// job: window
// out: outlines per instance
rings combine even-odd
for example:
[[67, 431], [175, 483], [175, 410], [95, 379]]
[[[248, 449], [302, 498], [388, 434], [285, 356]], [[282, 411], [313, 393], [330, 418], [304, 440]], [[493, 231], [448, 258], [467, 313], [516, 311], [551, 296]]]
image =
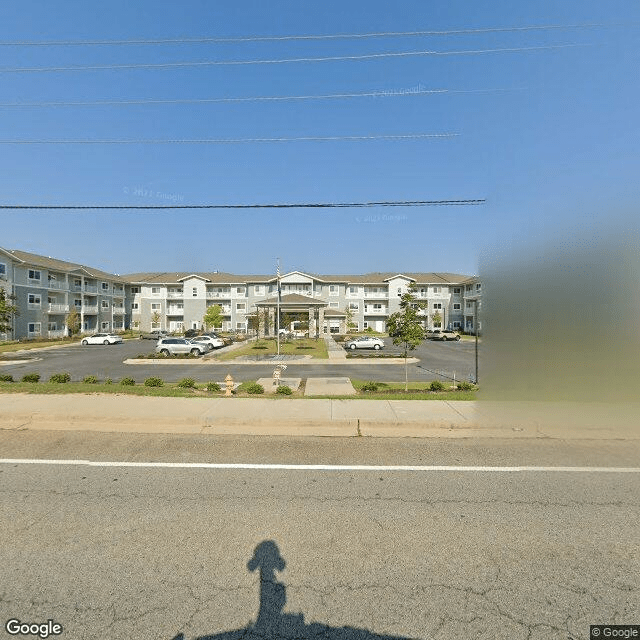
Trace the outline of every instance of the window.
[[420, 288], [419, 291], [420, 296], [422, 297], [426, 297], [428, 292], [427, 288]]
[[101, 322], [101, 329], [104, 330], [109, 330], [110, 328], [110, 324], [108, 321], [105, 321]]
[[193, 287], [192, 290], [192, 297], [197, 297], [198, 295], [198, 291], [196, 287]]
[[4, 263], [0, 263], [0, 276], [2, 276], [6, 275], [6, 264]]
[[74, 299], [74, 306], [78, 309], [80, 309], [82, 306], [82, 300], [80, 299]]
[[109, 307], [109, 303], [107, 300], [103, 300], [102, 299], [101, 304], [102, 309], [108, 309]]
[[38, 294], [29, 293], [31, 294], [28, 294], [28, 303], [29, 307], [33, 308], [34, 307], [40, 307], [41, 303], [41, 296]]
[[264, 287], [261, 285], [255, 285], [254, 288], [254, 294], [257, 295], [263, 295], [264, 293]]
[[367, 321], [364, 321], [363, 326], [364, 329], [368, 329], [369, 325]]
[[378, 303], [374, 303], [373, 306], [374, 311], [381, 311], [382, 309], [382, 304]]
[[74, 287], [79, 288], [81, 288], [82, 284], [82, 283], [81, 279], [74, 279]]
[[453, 294], [455, 295], [459, 295], [461, 293], [461, 289], [460, 287], [457, 287], [453, 288]]
[[453, 324], [453, 328], [456, 329], [460, 328], [461, 326], [461, 322], [459, 321], [454, 321]]
[[433, 305], [433, 309], [436, 310], [441, 310], [442, 308], [442, 303], [434, 303]]
[[481, 289], [481, 283], [477, 283], [476, 286], [476, 291], [480, 291]]
[[355, 302], [350, 302], [349, 304], [349, 308], [351, 311], [355, 311], [358, 312], [359, 310], [359, 303]]
[[241, 331], [245, 331], [246, 329], [246, 323], [244, 322], [237, 322], [236, 325], [236, 330]]
[[461, 310], [461, 304], [459, 303], [454, 303], [453, 306], [453, 310]]
[[131, 294], [139, 294], [140, 292], [140, 287], [136, 287], [138, 286], [134, 287], [131, 287], [130, 292], [131, 290]]
[[339, 294], [339, 287], [336, 285], [330, 285], [329, 288], [329, 295], [332, 296], [338, 296]]
[[29, 323], [28, 326], [28, 330], [29, 334], [40, 335], [41, 333], [41, 323], [37, 322], [39, 323]]
[[154, 311], [160, 311], [161, 307], [161, 304], [159, 303], [152, 303], [151, 306], [151, 310]]
[[160, 287], [152, 287], [151, 290], [152, 295], [159, 295], [160, 291]]
[[131, 306], [131, 310], [134, 311], [138, 310], [139, 308], [139, 303], [132, 303]]
[[245, 291], [244, 287], [236, 287], [236, 294], [240, 295], [244, 295]]
[[160, 329], [160, 323], [158, 322], [152, 322], [151, 325], [151, 329], [153, 330]]
[[106, 282], [102, 282], [101, 285], [101, 289], [104, 291], [108, 291], [109, 289], [109, 284]]
[[356, 295], [358, 290], [357, 286], [350, 286], [349, 289], [349, 294], [352, 295]]
[[246, 310], [246, 306], [245, 303], [237, 303], [236, 306], [236, 312], [243, 312]]
[[436, 295], [437, 294], [441, 292], [441, 288], [439, 287], [433, 287], [433, 291]]
[[28, 278], [31, 280], [38, 280], [38, 282], [41, 278], [41, 272], [38, 270], [31, 270], [31, 268], [28, 272]]
[[57, 323], [55, 322], [49, 322], [48, 325], [48, 331], [56, 331], [57, 329]]
[[330, 302], [329, 305], [330, 308], [334, 308], [338, 309], [339, 307], [339, 302]]

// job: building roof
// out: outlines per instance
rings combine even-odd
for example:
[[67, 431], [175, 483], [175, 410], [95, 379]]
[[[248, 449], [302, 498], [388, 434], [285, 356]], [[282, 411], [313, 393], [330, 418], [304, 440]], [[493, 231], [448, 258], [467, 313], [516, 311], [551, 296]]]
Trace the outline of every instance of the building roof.
[[18, 250], [9, 250], [3, 249], [3, 252], [20, 262], [28, 265], [56, 271], [61, 271], [70, 273], [79, 272], [83, 272], [91, 277], [97, 278], [101, 278], [123, 282], [126, 280], [117, 274], [113, 274], [88, 266], [52, 258]]
[[[280, 305], [300, 304], [322, 306], [327, 306], [327, 302], [323, 300], [317, 299], [307, 296], [293, 293], [295, 294], [289, 294], [281, 295], [280, 300]], [[277, 297], [272, 297], [267, 299], [261, 300], [255, 303], [256, 305], [273, 306], [277, 304]]]

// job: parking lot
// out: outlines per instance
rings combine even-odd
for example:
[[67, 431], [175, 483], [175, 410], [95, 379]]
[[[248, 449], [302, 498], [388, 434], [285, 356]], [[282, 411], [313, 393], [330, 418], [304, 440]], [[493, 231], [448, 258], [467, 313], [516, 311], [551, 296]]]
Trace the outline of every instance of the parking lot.
[[[74, 345], [28, 352], [25, 356], [31, 358], [18, 364], [2, 365], [0, 369], [3, 373], [11, 373], [16, 380], [27, 373], [38, 372], [45, 381], [54, 373], [69, 372], [73, 381], [81, 381], [85, 376], [94, 375], [100, 380], [110, 378], [116, 381], [129, 375], [139, 382], [150, 376], [159, 376], [168, 382], [177, 381], [185, 377], [192, 377], [200, 382], [221, 381], [229, 372], [237, 381], [254, 380], [260, 377], [270, 377], [273, 371], [273, 363], [242, 365], [229, 362], [222, 364], [188, 360], [169, 364], [161, 361], [137, 365], [123, 364], [126, 359], [135, 359], [138, 355], [153, 353], [155, 346], [155, 341], [131, 339], [115, 345]], [[474, 343], [465, 341], [455, 342], [442, 342], [427, 340], [409, 354], [419, 359], [419, 363], [409, 364], [409, 378], [413, 381], [429, 381], [435, 379], [446, 379], [455, 375], [458, 380], [468, 379], [475, 371]], [[287, 374], [302, 378], [313, 377], [346, 376], [350, 378], [391, 382], [404, 380], [404, 365], [386, 363], [384, 358], [360, 360], [354, 357], [346, 363], [330, 364], [328, 360], [316, 361], [311, 365], [307, 361], [288, 363]], [[385, 346], [381, 353], [401, 353], [401, 347], [395, 346], [390, 338], [384, 338]], [[363, 355], [372, 355], [373, 351], [363, 350]]]

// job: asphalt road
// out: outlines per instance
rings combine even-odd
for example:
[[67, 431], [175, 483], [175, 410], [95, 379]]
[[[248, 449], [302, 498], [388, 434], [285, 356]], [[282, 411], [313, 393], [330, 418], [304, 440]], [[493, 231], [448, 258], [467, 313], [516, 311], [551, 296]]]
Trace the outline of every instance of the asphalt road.
[[4, 456], [124, 461], [225, 462], [368, 464], [477, 464], [542, 465], [538, 471], [514, 472], [469, 470], [444, 471], [167, 468], [0, 463], [0, 540], [0, 609], [3, 620], [54, 621], [65, 627], [61, 638], [126, 640], [263, 637], [327, 638], [369, 640], [375, 638], [554, 640], [589, 638], [590, 623], [638, 623], [640, 558], [637, 524], [640, 519], [640, 474], [559, 471], [543, 467], [559, 464], [617, 466], [639, 459], [636, 442], [599, 442], [491, 441], [367, 441], [356, 439], [228, 438], [130, 436], [1, 432], [0, 443]]
[[[46, 380], [54, 373], [69, 372], [73, 381], [81, 381], [86, 375], [96, 375], [99, 379], [110, 378], [116, 381], [128, 375], [140, 382], [151, 376], [159, 376], [168, 382], [177, 381], [185, 377], [192, 377], [200, 382], [221, 381], [229, 372], [237, 381], [254, 380], [260, 377], [272, 377], [274, 364], [240, 365], [233, 364], [204, 366], [199, 364], [176, 364], [126, 365], [122, 363], [126, 359], [153, 352], [155, 345], [153, 341], [128, 340], [119, 345], [109, 345], [71, 346], [34, 352], [37, 361], [29, 361], [16, 365], [3, 365], [0, 370], [11, 374], [17, 379], [26, 373], [37, 372]], [[420, 359], [420, 363], [409, 365], [409, 380], [428, 382], [435, 379], [446, 379], [455, 373], [457, 380], [466, 379], [475, 372], [474, 343], [465, 341], [453, 342], [426, 341], [410, 354]], [[404, 380], [404, 365], [385, 363], [381, 360], [375, 362], [340, 364], [305, 365], [288, 362], [287, 376], [300, 378], [342, 376], [358, 379], [392, 382]], [[385, 350], [394, 353], [398, 350], [387, 337]]]

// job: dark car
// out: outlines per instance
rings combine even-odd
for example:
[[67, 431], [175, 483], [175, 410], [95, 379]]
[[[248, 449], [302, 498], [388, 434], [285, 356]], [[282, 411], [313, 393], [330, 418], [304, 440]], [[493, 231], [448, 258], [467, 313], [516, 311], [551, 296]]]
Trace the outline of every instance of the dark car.
[[187, 329], [184, 333], [184, 337], [188, 339], [192, 338], [197, 336], [199, 332], [195, 329]]

